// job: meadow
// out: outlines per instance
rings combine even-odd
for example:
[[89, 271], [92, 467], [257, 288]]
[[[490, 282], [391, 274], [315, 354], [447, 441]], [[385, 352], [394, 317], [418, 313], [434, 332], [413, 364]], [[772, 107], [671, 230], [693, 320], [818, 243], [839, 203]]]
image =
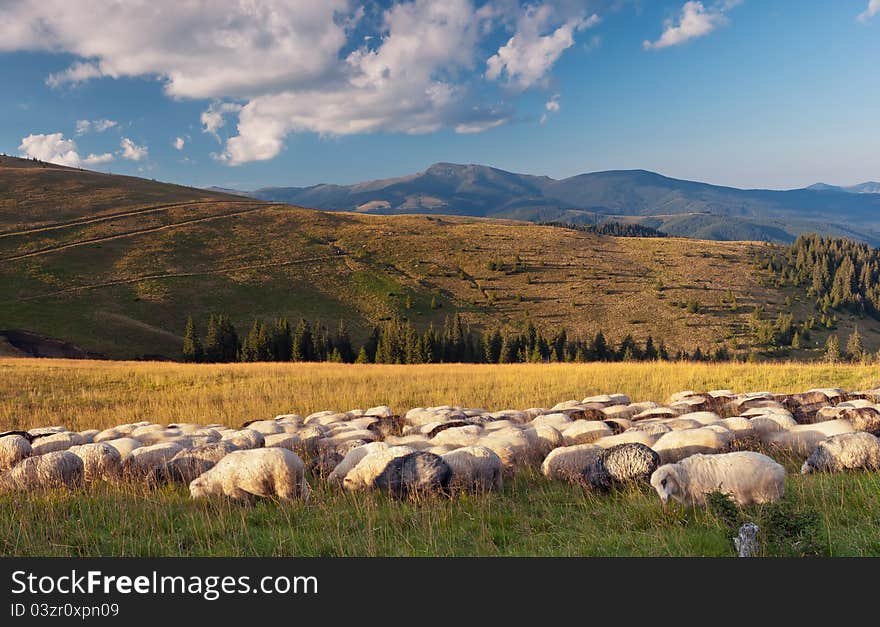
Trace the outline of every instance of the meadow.
[[[799, 476], [799, 460], [787, 459], [786, 498], [774, 505], [737, 510], [720, 501], [706, 509], [664, 508], [649, 487], [633, 487], [600, 497], [571, 484], [550, 481], [532, 470], [521, 471], [497, 494], [431, 498], [424, 502], [395, 501], [381, 494], [343, 494], [312, 478], [312, 503], [306, 507], [266, 501], [248, 507], [220, 500], [191, 501], [185, 488], [169, 486], [153, 490], [134, 484], [96, 484], [79, 493], [57, 491], [0, 496], [0, 555], [6, 556], [392, 556], [563, 556], [578, 555], [631, 556], [733, 556], [732, 538], [741, 522], [755, 519], [763, 529], [763, 555], [880, 555], [880, 477], [874, 473]], [[754, 364], [658, 363], [397, 366], [320, 364], [254, 364], [188, 365], [170, 363], [0, 359], [0, 430], [60, 424], [77, 431], [139, 420], [237, 424], [290, 412], [305, 414], [326, 409], [345, 410], [387, 404], [400, 413], [411, 407], [450, 404], [492, 409], [542, 407], [599, 393], [623, 392], [638, 400], [664, 401], [673, 391], [727, 388], [736, 391], [794, 392], [829, 385], [852, 390], [880, 387], [880, 371], [868, 365], [769, 363]]]

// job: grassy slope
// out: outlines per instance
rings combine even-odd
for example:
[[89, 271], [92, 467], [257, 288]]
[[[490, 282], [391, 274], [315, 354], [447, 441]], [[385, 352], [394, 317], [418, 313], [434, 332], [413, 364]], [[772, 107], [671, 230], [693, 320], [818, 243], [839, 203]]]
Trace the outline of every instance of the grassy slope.
[[[438, 499], [428, 503], [395, 502], [381, 495], [340, 495], [312, 477], [313, 497], [310, 507], [265, 502], [249, 508], [221, 501], [193, 502], [181, 487], [147, 491], [142, 487], [97, 485], [82, 493], [52, 492], [0, 497], [0, 519], [19, 521], [0, 528], [0, 555], [32, 556], [189, 555], [611, 555], [731, 555], [735, 527], [716, 511], [672, 507], [664, 512], [649, 488], [629, 489], [604, 497], [585, 494], [579, 488], [522, 471], [499, 494]], [[304, 413], [329, 408], [345, 409], [387, 403], [398, 409], [451, 402], [494, 408], [540, 406], [602, 392], [621, 391], [637, 399], [664, 400], [672, 391], [726, 387], [738, 390], [797, 391], [824, 384], [859, 389], [880, 386], [877, 370], [866, 366], [792, 365], [616, 364], [480, 366], [360, 366], [284, 364], [188, 365], [9, 359], [0, 362], [0, 429], [62, 423], [71, 428], [107, 426], [135, 419], [229, 423], [291, 411]], [[789, 520], [808, 512], [814, 513], [812, 551], [827, 555], [880, 555], [880, 477], [877, 473], [799, 476], [797, 460], [784, 460], [789, 473], [783, 510]], [[805, 545], [786, 535], [765, 550], [766, 554], [799, 554]], [[771, 508], [749, 508], [740, 515], [766, 524]], [[143, 534], [145, 526], [157, 532]]]
[[[186, 315], [193, 314], [202, 329], [211, 311], [226, 311], [245, 333], [256, 316], [269, 320], [279, 316], [320, 318], [331, 326], [342, 317], [351, 323], [355, 340], [362, 340], [372, 325], [395, 313], [409, 317], [421, 328], [459, 310], [477, 327], [520, 323], [527, 314], [548, 332], [563, 326], [580, 335], [602, 330], [615, 342], [629, 332], [642, 341], [648, 334], [674, 348], [711, 350], [722, 341], [748, 342], [747, 316], [754, 304], [764, 304], [773, 315], [783, 306], [784, 294], [760, 284], [749, 260], [759, 244], [668, 239], [613, 238], [516, 222], [429, 216], [375, 216], [318, 212], [126, 177], [104, 175], [4, 158], [0, 167], [0, 253], [0, 328], [24, 329], [63, 339], [112, 358], [135, 358], [145, 355], [178, 356]], [[880, 345], [880, 324], [863, 320], [860, 327], [871, 350]], [[517, 254], [527, 266], [517, 273], [489, 270], [489, 262], [497, 260], [512, 266]], [[675, 304], [693, 300], [701, 302], [702, 312], [693, 315]], [[740, 306], [735, 314], [721, 300], [730, 289]], [[433, 296], [442, 306], [437, 311], [429, 308]]]

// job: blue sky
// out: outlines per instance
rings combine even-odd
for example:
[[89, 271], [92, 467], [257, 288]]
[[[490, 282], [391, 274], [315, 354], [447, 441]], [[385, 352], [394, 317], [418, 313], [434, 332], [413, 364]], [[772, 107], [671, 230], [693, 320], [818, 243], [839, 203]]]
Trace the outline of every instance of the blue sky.
[[557, 178], [596, 170], [644, 168], [672, 176], [740, 187], [794, 188], [818, 181], [847, 185], [880, 177], [880, 0], [635, 0], [523, 2], [516, 0], [425, 0], [359, 3], [348, 0], [265, 0], [257, 4], [235, 0], [89, 2], [90, 11], [66, 0], [0, 0], [0, 150], [90, 168], [201, 186], [215, 185], [248, 189], [271, 185], [298, 186], [325, 182], [346, 183], [413, 173], [439, 161], [476, 163]]

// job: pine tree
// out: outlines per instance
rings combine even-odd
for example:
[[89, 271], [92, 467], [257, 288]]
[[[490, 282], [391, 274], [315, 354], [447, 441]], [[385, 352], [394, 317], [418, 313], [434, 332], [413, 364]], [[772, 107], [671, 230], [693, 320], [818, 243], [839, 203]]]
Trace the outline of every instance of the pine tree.
[[371, 363], [365, 346], [362, 346], [355, 360], [355, 364], [364, 364]]
[[204, 345], [204, 349], [205, 361], [213, 363], [222, 361], [222, 341], [221, 330], [216, 316], [211, 313], [207, 327]]
[[653, 338], [649, 335], [646, 340], [644, 354], [644, 358], [648, 360], [656, 360], [658, 356], [658, 353], [654, 345]]
[[841, 357], [839, 340], [836, 334], [830, 334], [826, 342], [825, 349], [825, 360], [835, 364], [840, 361]]
[[292, 356], [292, 334], [289, 323], [286, 318], [280, 318], [275, 321], [271, 333], [271, 347], [272, 359], [276, 361], [290, 361]]
[[862, 338], [856, 325], [847, 342], [846, 350], [848, 358], [853, 361], [860, 361], [864, 358], [865, 354]]
[[312, 334], [311, 325], [304, 319], [300, 319], [294, 332], [292, 343], [292, 360], [298, 362], [314, 361], [314, 344]]
[[194, 363], [203, 361], [203, 348], [192, 317], [190, 315], [187, 320], [184, 340], [182, 349], [183, 361]]
[[346, 363], [352, 363], [355, 359], [354, 351], [345, 322], [340, 320], [333, 342], [334, 349], [338, 351], [343, 362]]

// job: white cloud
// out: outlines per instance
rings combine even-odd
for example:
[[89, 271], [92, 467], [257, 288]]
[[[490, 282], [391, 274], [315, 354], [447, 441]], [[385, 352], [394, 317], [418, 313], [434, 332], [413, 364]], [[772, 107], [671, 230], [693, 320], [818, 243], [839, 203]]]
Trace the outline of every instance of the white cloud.
[[62, 132], [47, 134], [32, 134], [22, 139], [19, 149], [22, 156], [60, 165], [75, 167], [98, 165], [112, 161], [114, 157], [111, 153], [95, 154], [90, 154], [85, 158], [80, 157], [76, 143], [73, 139], [65, 139]]
[[869, 4], [865, 11], [858, 16], [858, 20], [862, 22], [866, 22], [874, 16], [880, 12], [880, 0], [870, 0]]
[[[510, 104], [479, 103], [475, 86], [485, 78], [478, 65], [486, 56], [484, 42], [505, 27], [512, 35], [506, 45], [496, 52], [487, 73], [522, 89], [540, 82], [574, 40], [576, 31], [597, 25], [599, 18], [586, 12], [584, 0], [553, 0], [523, 9], [518, 0], [395, 0], [384, 10], [364, 9], [364, 3], [353, 0], [208, 0], [129, 2], [90, 0], [88, 12], [71, 0], [2, 0], [3, 18], [0, 22], [0, 51], [44, 51], [73, 55], [73, 64], [47, 77], [50, 86], [75, 85], [96, 78], [146, 77], [160, 81], [169, 97], [213, 101], [200, 117], [203, 131], [225, 143], [219, 158], [231, 165], [276, 157], [290, 133], [311, 132], [330, 136], [373, 132], [428, 133], [447, 128], [470, 133], [499, 126], [511, 118]], [[220, 129], [231, 127], [237, 117], [236, 132], [222, 139]], [[95, 131], [93, 120], [88, 130], [84, 126], [80, 134]], [[137, 154], [123, 147], [122, 156]]]
[[[66, 84], [76, 85], [104, 75], [98, 65], [90, 62], [83, 62], [77, 61], [64, 71], [57, 73], [50, 74], [46, 80], [46, 84], [53, 88], [58, 88]], [[2, 26], [0, 26], [0, 33], [2, 33]], [[0, 50], [2, 50], [2, 45], [0, 45]]]
[[176, 138], [172, 144], [175, 149], [179, 151], [183, 150], [184, 146], [185, 146], [185, 142], [184, 138], [180, 137], [176, 137]]
[[549, 114], [558, 113], [561, 107], [559, 100], [561, 95], [557, 93], [552, 96], [545, 104], [545, 111], [542, 115], [540, 119], [540, 124], [543, 125], [546, 123], [549, 118]]
[[148, 150], [146, 147], [138, 145], [127, 137], [122, 139], [120, 143], [121, 151], [121, 157], [128, 160], [136, 161], [140, 161], [148, 157]]
[[210, 105], [208, 109], [201, 114], [200, 119], [203, 126], [203, 132], [213, 135], [219, 141], [221, 141], [218, 132], [219, 129], [226, 125], [225, 115], [232, 113], [237, 113], [242, 110], [242, 105], [236, 103], [222, 102], [215, 102]]
[[22, 156], [60, 165], [75, 167], [79, 167], [81, 161], [75, 141], [71, 139], [64, 139], [63, 132], [48, 134], [32, 134], [23, 138], [18, 148]]
[[742, 3], [742, 0], [723, 0], [708, 8], [700, 1], [691, 0], [684, 4], [677, 22], [668, 19], [665, 23], [665, 29], [657, 41], [644, 41], [642, 46], [646, 49], [659, 49], [682, 44], [692, 39], [707, 35], [719, 27], [727, 23], [726, 11]]
[[563, 53], [574, 44], [574, 33], [596, 25], [601, 21], [598, 15], [593, 14], [588, 17], [583, 12], [573, 15], [566, 15], [563, 23], [556, 28], [560, 15], [559, 7], [549, 3], [538, 6], [528, 6], [518, 21], [516, 33], [493, 55], [487, 61], [487, 69], [485, 75], [489, 80], [500, 80], [505, 73], [509, 83], [522, 89], [527, 89], [542, 80]]
[[117, 122], [109, 119], [100, 119], [95, 121], [85, 120], [77, 120], [76, 125], [76, 135], [80, 136], [93, 131], [99, 133], [103, 132], [119, 125]]
[[83, 164], [88, 165], [97, 165], [113, 161], [115, 156], [111, 153], [103, 153], [98, 155], [94, 154], [90, 154], [83, 160]]

